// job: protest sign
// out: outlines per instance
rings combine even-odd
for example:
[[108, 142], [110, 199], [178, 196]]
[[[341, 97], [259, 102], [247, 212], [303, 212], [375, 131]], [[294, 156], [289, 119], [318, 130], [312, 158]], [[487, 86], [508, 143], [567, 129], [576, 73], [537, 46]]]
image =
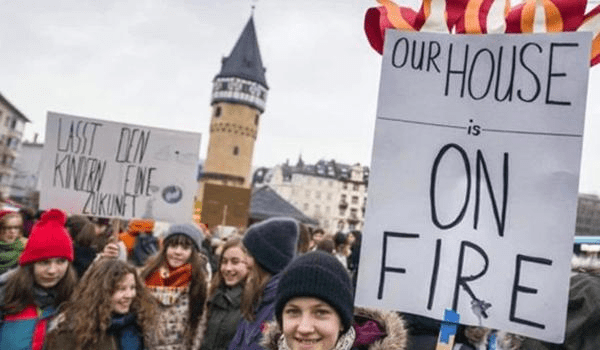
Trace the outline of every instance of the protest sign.
[[72, 116], [49, 112], [47, 117], [46, 132], [41, 173], [42, 185], [40, 208], [59, 208], [71, 213], [104, 217], [133, 218], [141, 217], [170, 222], [186, 222], [191, 220], [194, 196], [197, 186], [196, 177], [200, 137], [198, 133], [169, 130]]
[[590, 33], [523, 34], [519, 35], [456, 35], [402, 32], [388, 29], [385, 41], [369, 189], [356, 298], [356, 305], [391, 309], [442, 319], [446, 308], [457, 310], [461, 323], [499, 329], [553, 342], [561, 342], [564, 336], [570, 267], [574, 231], [590, 50]]

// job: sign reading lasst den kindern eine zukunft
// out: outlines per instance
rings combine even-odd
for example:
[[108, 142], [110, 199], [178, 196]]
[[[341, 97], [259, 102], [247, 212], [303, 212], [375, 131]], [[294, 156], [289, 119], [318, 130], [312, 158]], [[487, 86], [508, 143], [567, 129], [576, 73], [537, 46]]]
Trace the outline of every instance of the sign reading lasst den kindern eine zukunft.
[[71, 213], [104, 217], [135, 218], [145, 217], [168, 222], [186, 222], [190, 220], [193, 209], [193, 198], [197, 187], [196, 176], [200, 137], [198, 133], [169, 130], [72, 116], [48, 112], [46, 128], [46, 140], [44, 144], [41, 176], [42, 182], [40, 204], [41, 209], [59, 208]]
[[503, 330], [553, 342], [561, 342], [564, 338], [570, 266], [574, 231], [591, 40], [590, 33], [533, 34], [529, 35], [454, 35], [402, 32], [388, 29], [385, 42], [367, 207], [356, 300], [356, 305], [386, 308], [441, 319], [447, 307], [459, 312], [461, 323]]

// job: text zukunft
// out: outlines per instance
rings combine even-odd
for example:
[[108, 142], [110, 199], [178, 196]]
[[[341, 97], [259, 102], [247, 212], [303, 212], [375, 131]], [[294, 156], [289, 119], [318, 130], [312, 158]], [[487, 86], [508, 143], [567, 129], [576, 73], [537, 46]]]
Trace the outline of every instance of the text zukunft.
[[562, 341], [567, 307], [569, 270], [575, 221], [590, 45], [588, 33], [569, 33], [549, 35], [449, 35], [387, 31], [382, 66], [369, 187], [356, 296], [356, 305], [384, 308], [441, 319], [446, 308], [454, 308], [460, 315], [461, 323], [489, 327], [555, 342]]
[[[434, 72], [445, 75], [444, 96], [458, 96], [475, 100], [489, 99], [500, 102], [509, 102], [515, 100], [530, 103], [536, 102], [559, 105], [570, 105], [571, 101], [562, 99], [554, 95], [566, 73], [556, 66], [557, 56], [568, 57], [579, 44], [572, 42], [551, 42], [545, 45], [535, 42], [526, 42], [519, 45], [500, 46], [494, 49], [486, 48], [474, 48], [467, 44], [461, 45], [436, 41], [423, 41], [401, 37], [394, 42], [391, 63], [394, 68], [422, 71], [426, 73]], [[533, 62], [542, 58], [548, 60], [548, 66], [542, 69]], [[522, 79], [515, 79], [518, 74]], [[445, 61], [440, 57], [446, 56]], [[446, 50], [446, 55], [441, 54]]]

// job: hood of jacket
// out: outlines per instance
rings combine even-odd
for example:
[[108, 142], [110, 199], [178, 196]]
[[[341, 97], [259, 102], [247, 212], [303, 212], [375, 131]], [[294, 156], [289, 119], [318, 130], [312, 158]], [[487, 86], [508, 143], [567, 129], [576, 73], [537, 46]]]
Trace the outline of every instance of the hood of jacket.
[[[357, 307], [354, 310], [354, 316], [355, 320], [360, 320], [364, 321], [365, 319], [374, 321], [380, 326], [381, 336], [377, 337], [368, 346], [368, 350], [383, 350], [390, 349], [405, 350], [407, 346], [408, 334], [404, 321], [398, 313], [392, 311], [388, 311]], [[261, 344], [266, 350], [278, 350], [277, 342], [281, 335], [282, 331], [276, 321], [271, 321], [265, 328], [263, 332], [263, 337]], [[366, 338], [361, 335], [361, 327], [355, 325], [354, 327], [357, 333], [357, 338]]]

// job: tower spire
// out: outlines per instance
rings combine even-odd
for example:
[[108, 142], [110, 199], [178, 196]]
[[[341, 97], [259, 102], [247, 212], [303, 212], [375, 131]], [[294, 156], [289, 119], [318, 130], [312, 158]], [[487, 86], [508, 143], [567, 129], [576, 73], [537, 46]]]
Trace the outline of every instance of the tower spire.
[[236, 43], [228, 57], [223, 58], [220, 72], [215, 76], [212, 100], [212, 104], [219, 102], [233, 102], [246, 104], [259, 109], [261, 113], [264, 111], [268, 87], [265, 76], [266, 69], [263, 66], [255, 29], [253, 17], [251, 15], [248, 21]]

